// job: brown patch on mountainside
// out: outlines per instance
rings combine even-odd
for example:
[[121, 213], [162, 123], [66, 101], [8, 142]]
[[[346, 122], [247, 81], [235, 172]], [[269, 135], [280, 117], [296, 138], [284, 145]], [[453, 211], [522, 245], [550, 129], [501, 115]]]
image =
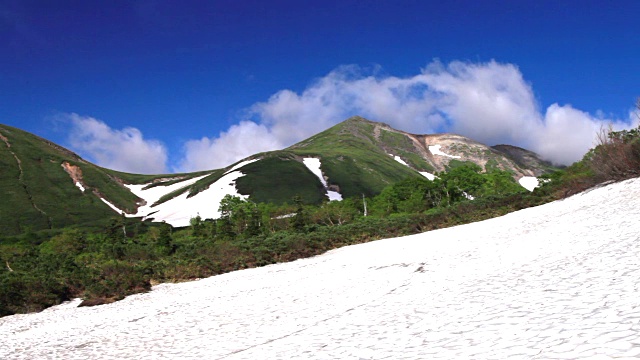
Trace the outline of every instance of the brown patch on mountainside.
[[[477, 164], [485, 171], [495, 168], [512, 172], [516, 179], [526, 176], [537, 176], [544, 172], [543, 161], [533, 153], [516, 147], [512, 147], [527, 153], [527, 162], [519, 161], [501, 148], [496, 149], [463, 136], [451, 133], [418, 135], [391, 128], [389, 125], [383, 123], [367, 122], [374, 125], [374, 136], [379, 145], [386, 153], [402, 157], [402, 151], [408, 151], [419, 156], [437, 172], [446, 171], [451, 165], [451, 161], [470, 162]], [[381, 132], [393, 133], [405, 136], [408, 140], [405, 145], [383, 143]], [[438, 145], [440, 152], [451, 156], [443, 155], [436, 151], [429, 148]]]
[[507, 171], [512, 171], [517, 179], [523, 176], [533, 176], [534, 172], [529, 169], [524, 168], [503, 154], [483, 144], [460, 135], [444, 133], [446, 134], [423, 135], [419, 136], [424, 141], [425, 147], [440, 145], [439, 151], [451, 156], [435, 154], [430, 151], [436, 167], [445, 170], [453, 159], [464, 162], [472, 162], [479, 165], [487, 172], [491, 167]]
[[82, 177], [82, 171], [80, 167], [73, 165], [68, 162], [64, 161], [61, 165], [63, 168], [70, 176], [73, 181], [74, 185], [78, 183], [80, 183], [84, 188], [84, 185]]

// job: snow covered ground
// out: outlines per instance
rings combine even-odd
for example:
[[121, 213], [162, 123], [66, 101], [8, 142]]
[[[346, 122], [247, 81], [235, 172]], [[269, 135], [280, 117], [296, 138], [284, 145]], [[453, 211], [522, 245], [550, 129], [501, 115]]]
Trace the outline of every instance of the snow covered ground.
[[131, 296], [117, 303], [89, 308], [74, 308], [78, 300], [37, 313], [0, 318], [0, 358], [7, 359], [382, 359], [579, 359], [640, 358], [640, 179], [634, 179], [491, 220], [400, 238], [389, 239], [338, 249], [313, 258], [230, 273], [187, 283], [158, 285], [149, 293]]

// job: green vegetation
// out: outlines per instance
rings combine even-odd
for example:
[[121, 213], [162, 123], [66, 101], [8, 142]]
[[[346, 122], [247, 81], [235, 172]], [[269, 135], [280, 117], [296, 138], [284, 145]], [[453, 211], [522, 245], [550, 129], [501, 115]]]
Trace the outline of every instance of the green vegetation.
[[310, 204], [320, 204], [325, 198], [324, 189], [318, 178], [300, 162], [295, 160], [293, 155], [286, 152], [275, 152], [267, 155], [261, 160], [244, 166], [242, 170], [246, 175], [236, 180], [236, 187], [241, 194], [250, 194], [252, 200], [256, 202], [280, 204], [290, 201], [296, 195], [300, 196], [303, 202]]
[[[92, 223], [99, 219], [106, 219], [114, 212], [97, 197], [102, 196], [123, 209], [132, 210], [139, 199], [125, 188], [117, 183], [106, 170], [85, 162], [73, 153], [43, 139], [14, 128], [2, 125], [0, 129], [0, 163], [2, 167], [0, 174], [0, 187], [4, 199], [0, 203], [0, 234], [13, 235], [36, 230], [60, 228], [74, 224]], [[65, 163], [77, 169], [82, 176], [86, 192], [81, 192], [63, 167]]]
[[380, 139], [382, 143], [389, 147], [396, 149], [408, 151], [412, 150], [414, 146], [410, 139], [406, 136], [404, 134], [385, 130], [380, 131]]

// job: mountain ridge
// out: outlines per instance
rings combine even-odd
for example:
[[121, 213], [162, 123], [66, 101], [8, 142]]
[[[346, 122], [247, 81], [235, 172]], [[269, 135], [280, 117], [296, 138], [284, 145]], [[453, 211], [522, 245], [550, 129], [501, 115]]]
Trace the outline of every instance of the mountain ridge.
[[217, 205], [225, 194], [248, 198], [256, 202], [287, 203], [298, 195], [304, 203], [318, 204], [329, 199], [331, 193], [334, 199], [377, 195], [387, 186], [409, 177], [432, 176], [437, 172], [445, 171], [472, 162], [487, 172], [495, 168], [511, 172], [515, 179], [525, 176], [537, 176], [551, 167], [532, 152], [518, 147], [503, 145], [492, 148], [457, 134], [411, 134], [381, 123], [355, 116], [284, 149], [255, 154], [224, 168], [189, 173], [145, 175], [126, 173], [100, 167], [84, 159], [74, 152], [43, 138], [6, 125], [0, 125], [0, 163], [3, 169], [0, 179], [5, 202], [0, 208], [0, 234], [11, 235], [33, 230], [50, 229], [79, 224], [103, 223], [116, 214], [156, 221], [164, 220], [175, 226], [187, 226], [189, 218], [198, 215], [214, 218], [218, 216]]

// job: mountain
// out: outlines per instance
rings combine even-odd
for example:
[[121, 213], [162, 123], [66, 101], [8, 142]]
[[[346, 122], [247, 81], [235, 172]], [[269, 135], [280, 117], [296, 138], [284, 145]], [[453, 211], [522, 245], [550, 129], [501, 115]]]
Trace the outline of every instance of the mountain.
[[435, 172], [444, 171], [466, 163], [475, 163], [487, 171], [496, 168], [511, 172], [515, 179], [537, 176], [553, 167], [525, 149], [504, 145], [490, 147], [456, 134], [416, 135], [394, 129], [383, 123], [373, 122], [360, 117], [352, 117], [339, 124], [283, 150], [255, 154], [227, 168], [184, 174], [142, 175], [118, 172], [94, 165], [72, 152], [47, 140], [9, 126], [0, 125], [0, 189], [4, 200], [0, 206], [0, 235], [12, 235], [34, 230], [57, 228], [73, 225], [100, 225], [118, 213], [128, 216], [167, 222], [175, 226], [187, 226], [191, 217], [214, 218], [219, 216], [217, 209], [221, 199], [228, 194], [249, 198], [257, 202], [288, 203], [297, 195], [306, 203], [317, 204], [327, 200], [376, 195], [385, 187], [410, 176], [425, 176], [431, 178]]

